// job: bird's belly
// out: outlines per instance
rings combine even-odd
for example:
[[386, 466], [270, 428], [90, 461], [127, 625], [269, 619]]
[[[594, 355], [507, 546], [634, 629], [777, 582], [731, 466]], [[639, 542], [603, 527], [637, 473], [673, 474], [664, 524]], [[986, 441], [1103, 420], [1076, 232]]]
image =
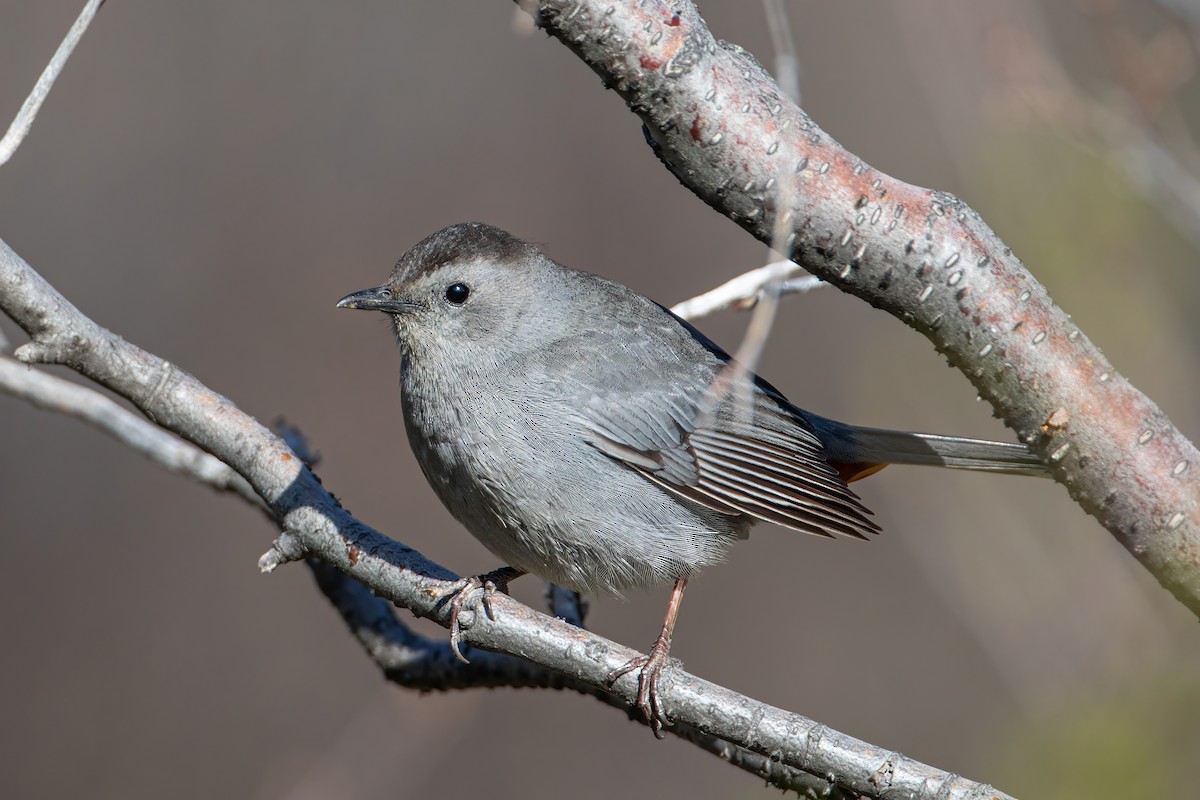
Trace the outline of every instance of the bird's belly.
[[566, 425], [556, 425], [557, 436], [536, 418], [492, 414], [484, 419], [476, 408], [472, 414], [459, 412], [453, 437], [442, 435], [443, 426], [426, 426], [418, 413], [406, 415], [411, 445], [430, 484], [445, 506], [480, 542], [505, 563], [567, 587], [589, 593], [622, 594], [631, 589], [666, 584], [723, 559], [731, 543], [745, 536], [749, 519], [720, 514], [668, 492], [590, 445]]

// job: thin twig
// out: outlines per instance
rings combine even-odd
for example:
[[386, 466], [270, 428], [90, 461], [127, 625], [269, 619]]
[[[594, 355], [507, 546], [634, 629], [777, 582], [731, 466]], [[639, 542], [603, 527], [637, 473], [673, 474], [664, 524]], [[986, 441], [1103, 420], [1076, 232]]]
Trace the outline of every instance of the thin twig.
[[757, 303], [764, 288], [773, 281], [783, 279], [779, 289], [781, 295], [807, 292], [822, 285], [823, 281], [813, 276], [796, 274], [804, 270], [792, 261], [777, 261], [738, 276], [707, 292], [676, 304], [670, 310], [683, 319], [694, 321], [729, 308], [745, 309]]
[[104, 0], [88, 0], [85, 6], [25, 101], [5, 135], [0, 141], [0, 167], [8, 161], [23, 141], [31, 126], [42, 104], [73, 51], [91, 23]]
[[[753, 377], [769, 339], [779, 308], [783, 275], [775, 274], [758, 292], [758, 301], [753, 307], [750, 321], [733, 357], [714, 379], [706, 392], [705, 407], [713, 407], [724, 397], [732, 396], [738, 413], [748, 419], [752, 416], [754, 388]], [[799, 104], [799, 68], [786, 11], [780, 0], [763, 0], [775, 54], [777, 82], [784, 94], [794, 103]], [[789, 167], [781, 166], [780, 171], [765, 186], [773, 186], [775, 208], [792, 209], [795, 192], [794, 184], [784, 172]], [[790, 228], [790, 212], [776, 215], [773, 233], [769, 242], [773, 256], [788, 251]]]
[[236, 493], [262, 509], [266, 509], [251, 486], [228, 465], [128, 410], [94, 389], [76, 384], [35, 369], [6, 356], [0, 355], [0, 390], [29, 402], [38, 408], [64, 414], [89, 423], [168, 470], [191, 478], [218, 490]]
[[763, 0], [764, 8], [775, 57], [775, 78], [783, 94], [798, 105], [802, 104], [799, 75], [800, 67], [791, 30], [783, 0]]

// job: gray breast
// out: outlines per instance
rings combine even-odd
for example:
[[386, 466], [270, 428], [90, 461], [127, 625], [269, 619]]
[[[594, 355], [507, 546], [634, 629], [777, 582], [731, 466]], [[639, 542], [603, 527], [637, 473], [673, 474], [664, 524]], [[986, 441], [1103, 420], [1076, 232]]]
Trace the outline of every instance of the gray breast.
[[507, 564], [568, 587], [591, 593], [621, 594], [631, 589], [670, 583], [724, 557], [733, 542], [747, 535], [749, 517], [722, 514], [673, 494], [589, 444], [586, 428], [578, 418], [575, 402], [552, 384], [530, 385], [523, 376], [455, 381], [453, 402], [438, 403], [436, 413], [420, 399], [447, 389], [434, 373], [405, 369], [405, 420], [413, 450], [429, 482], [450, 512], [486, 547]]

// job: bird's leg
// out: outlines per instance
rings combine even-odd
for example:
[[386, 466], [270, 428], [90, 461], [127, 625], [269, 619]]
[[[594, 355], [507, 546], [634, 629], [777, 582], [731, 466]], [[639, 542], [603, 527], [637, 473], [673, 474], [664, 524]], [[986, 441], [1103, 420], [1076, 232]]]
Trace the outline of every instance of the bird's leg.
[[458, 617], [466, 600], [476, 590], [483, 590], [483, 607], [489, 619], [495, 619], [492, 604], [493, 596], [497, 590], [507, 594], [509, 582], [526, 574], [523, 570], [505, 566], [484, 574], [469, 577], [459, 581], [459, 585], [451, 591], [453, 595], [450, 604], [450, 645], [456, 657], [463, 663], [470, 663], [460, 650], [461, 630]]
[[663, 728], [672, 724], [668, 719], [658, 691], [658, 682], [663, 671], [669, 662], [669, 654], [674, 628], [688, 578], [679, 578], [674, 585], [661, 631], [648, 656], [640, 656], [631, 660], [609, 674], [607, 682], [610, 686], [623, 675], [634, 670], [640, 670], [637, 706], [648, 722], [656, 738], [664, 739]]

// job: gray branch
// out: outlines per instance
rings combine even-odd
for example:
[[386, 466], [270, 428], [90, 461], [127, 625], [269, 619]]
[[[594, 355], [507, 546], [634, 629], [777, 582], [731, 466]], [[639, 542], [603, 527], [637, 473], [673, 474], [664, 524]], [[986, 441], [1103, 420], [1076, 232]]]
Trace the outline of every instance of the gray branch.
[[[894, 315], [926, 336], [972, 383], [1005, 422], [1051, 466], [1052, 473], [1084, 510], [1096, 517], [1177, 599], [1200, 614], [1200, 453], [1153, 402], [1122, 378], [974, 210], [950, 194], [905, 184], [873, 168], [842, 147], [787, 98], [753, 56], [738, 47], [715, 40], [689, 0], [629, 0], [599, 3], [576, 0], [543, 0], [537, 4], [537, 23], [583, 59], [640, 117], [659, 159], [689, 190], [768, 245], [781, 225], [786, 232], [787, 256], [817, 276]], [[781, 210], [778, 197], [794, 200]]]
[[[415, 634], [395, 616], [388, 602], [371, 594], [367, 588], [316, 558], [307, 561], [317, 583], [369, 657], [379, 666], [386, 678], [400, 686], [421, 691], [446, 691], [479, 688], [538, 688], [570, 691], [590, 696], [637, 719], [636, 713], [622, 698], [529, 661], [500, 653], [471, 651], [469, 666], [456, 659], [447, 640], [435, 640]], [[669, 727], [667, 731], [782, 789], [794, 791], [805, 797], [840, 800], [854, 796], [821, 778], [681, 722]], [[571, 603], [560, 594], [568, 591], [554, 586], [548, 596], [553, 607]]]

